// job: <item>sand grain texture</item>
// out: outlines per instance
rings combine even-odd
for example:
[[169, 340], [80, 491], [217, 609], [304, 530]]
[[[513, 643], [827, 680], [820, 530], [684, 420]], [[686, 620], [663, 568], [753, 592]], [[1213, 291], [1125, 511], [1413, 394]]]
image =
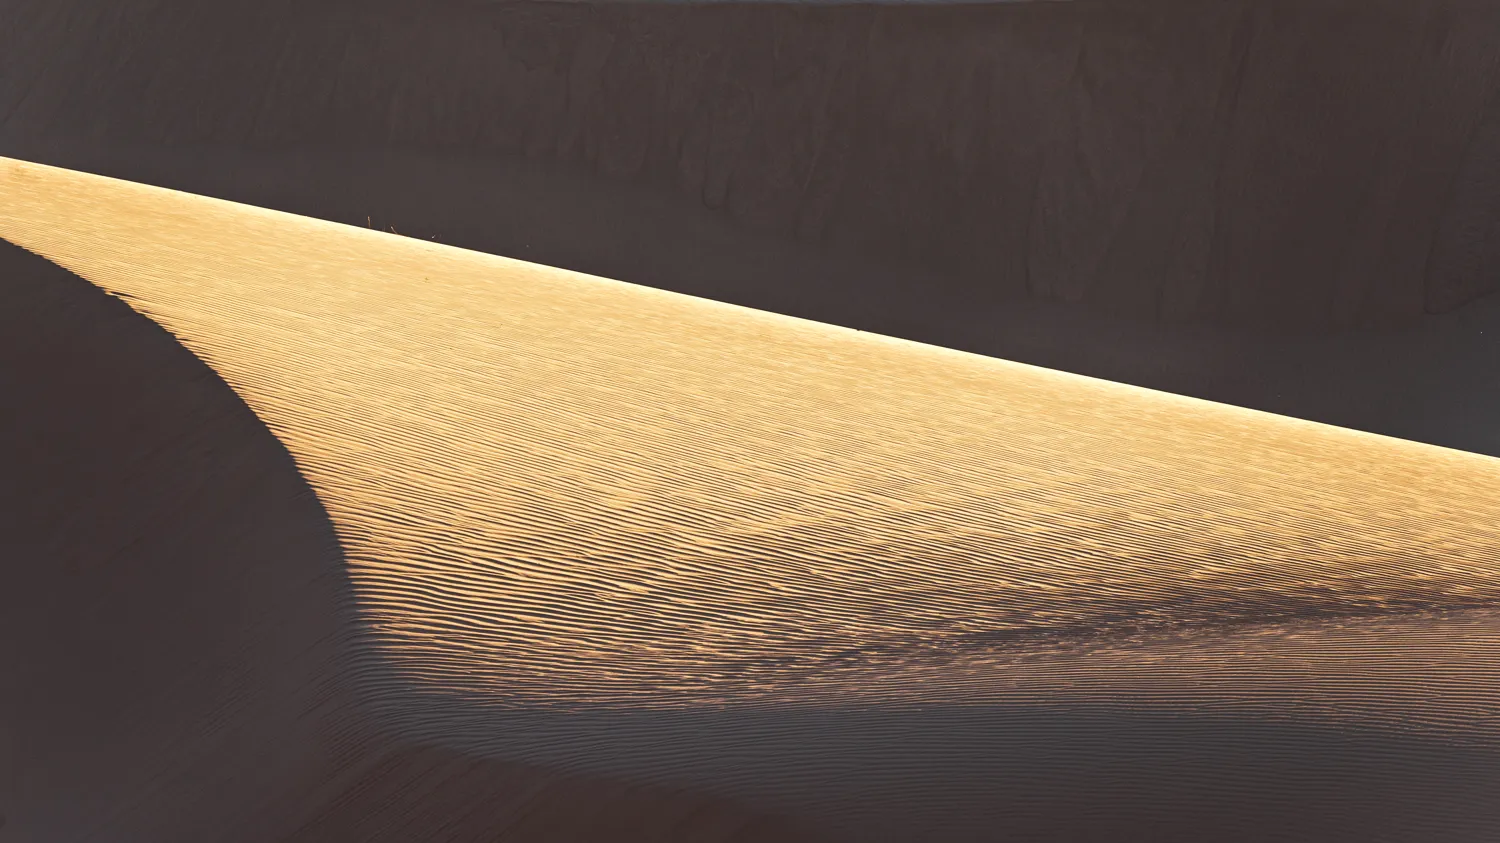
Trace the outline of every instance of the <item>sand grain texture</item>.
[[360, 818], [382, 788], [432, 787], [417, 816], [452, 797], [463, 816], [488, 816], [461, 772], [424, 779], [422, 764], [515, 764], [729, 799], [748, 815], [783, 815], [833, 836], [897, 840], [1049, 839], [1270, 840], [1491, 840], [1500, 828], [1500, 617], [1500, 461], [852, 331], [395, 236], [21, 162], [0, 164], [0, 237], [53, 260], [155, 320], [224, 379], [291, 454], [338, 535], [355, 623], [343, 669], [364, 727], [411, 753], [398, 772], [369, 771], [352, 808], [319, 808], [351, 840], [372, 833]]

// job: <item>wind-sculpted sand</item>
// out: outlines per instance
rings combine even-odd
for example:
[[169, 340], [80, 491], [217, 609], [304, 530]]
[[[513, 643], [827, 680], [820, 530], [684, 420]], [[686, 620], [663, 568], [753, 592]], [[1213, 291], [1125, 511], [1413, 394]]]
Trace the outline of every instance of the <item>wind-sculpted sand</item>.
[[[871, 839], [1262, 840], [1491, 840], [1500, 824], [1500, 460], [1184, 398], [749, 310], [372, 231], [8, 160], [0, 164], [0, 236], [71, 270], [160, 324], [225, 380], [288, 450], [337, 534], [356, 623], [341, 666], [352, 701], [342, 715], [410, 752], [699, 791], [836, 836]], [[447, 797], [459, 815], [524, 786], [520, 774], [445, 787], [414, 762], [338, 803], [347, 822], [397, 791], [421, 813]], [[305, 839], [372, 839], [352, 823]]]

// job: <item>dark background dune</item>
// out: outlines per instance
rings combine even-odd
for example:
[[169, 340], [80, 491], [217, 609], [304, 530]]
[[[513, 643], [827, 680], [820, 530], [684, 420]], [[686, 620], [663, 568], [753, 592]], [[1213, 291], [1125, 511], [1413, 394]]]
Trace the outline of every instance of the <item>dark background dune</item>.
[[399, 232], [888, 334], [1486, 453], [1500, 454], [1500, 317], [1490, 295], [1500, 281], [1496, 52], [1500, 6], [1457, 0], [1237, 0], [1219, 3], [1154, 0], [938, 5], [304, 2], [2, 0], [0, 17], [0, 153]]

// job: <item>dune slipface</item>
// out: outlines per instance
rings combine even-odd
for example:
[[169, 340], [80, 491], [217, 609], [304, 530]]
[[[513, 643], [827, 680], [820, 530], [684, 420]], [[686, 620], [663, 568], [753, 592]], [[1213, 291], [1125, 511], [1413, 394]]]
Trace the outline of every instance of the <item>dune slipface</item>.
[[[365, 839], [409, 816], [428, 817], [398, 839], [522, 839], [563, 834], [564, 809], [523, 827], [485, 812], [558, 775], [586, 803], [609, 805], [608, 788], [657, 788], [649, 817], [716, 799], [726, 829], [773, 816], [832, 839], [1491, 840], [1500, 830], [1500, 502], [1500, 461], [856, 332], [356, 228], [9, 160], [0, 169], [0, 236], [70, 269], [159, 323], [224, 379], [289, 451], [337, 533], [353, 618], [332, 624], [349, 642], [327, 671], [348, 683], [349, 703], [329, 717], [397, 768], [368, 763], [350, 787], [321, 801], [301, 790], [302, 839]], [[221, 808], [204, 801], [191, 835], [223, 822]], [[478, 784], [442, 764], [494, 765]]]
[[[219, 824], [234, 822], [250, 834], [268, 835], [295, 793], [337, 778], [350, 759], [355, 719], [326, 717], [349, 700], [337, 665], [351, 605], [333, 529], [285, 451], [223, 382], [159, 328], [71, 274], [10, 244], [0, 244], [0, 465], [0, 551], [5, 587], [0, 589], [0, 637], [5, 673], [0, 701], [0, 833], [6, 840], [211, 840]], [[142, 798], [157, 788], [190, 811]]]

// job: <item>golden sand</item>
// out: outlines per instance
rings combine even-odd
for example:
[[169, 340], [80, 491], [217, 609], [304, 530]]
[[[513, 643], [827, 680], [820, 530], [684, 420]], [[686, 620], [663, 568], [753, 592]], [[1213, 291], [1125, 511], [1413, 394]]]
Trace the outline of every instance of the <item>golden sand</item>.
[[[388, 234], [0, 158], [0, 236], [62, 264], [155, 319], [219, 372], [287, 446], [328, 509], [346, 552], [361, 611], [385, 656], [407, 678], [504, 703], [669, 705], [797, 698], [968, 701], [1047, 677], [1021, 657], [1033, 651], [1107, 685], [1112, 649], [1154, 640], [1191, 685], [1195, 671], [1221, 676], [1269, 635], [1295, 654], [1256, 684], [1341, 668], [1380, 617], [1420, 618], [1500, 603], [1500, 461], [833, 327]], [[1500, 629], [1483, 619], [1425, 651], [1418, 635], [1395, 673], [1410, 678], [1430, 663], [1493, 665]], [[1323, 647], [1296, 652], [1297, 625], [1320, 625]]]

